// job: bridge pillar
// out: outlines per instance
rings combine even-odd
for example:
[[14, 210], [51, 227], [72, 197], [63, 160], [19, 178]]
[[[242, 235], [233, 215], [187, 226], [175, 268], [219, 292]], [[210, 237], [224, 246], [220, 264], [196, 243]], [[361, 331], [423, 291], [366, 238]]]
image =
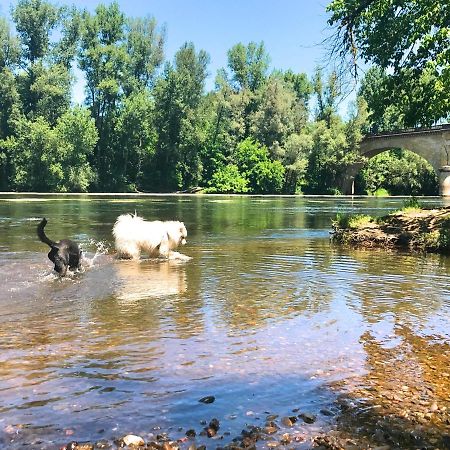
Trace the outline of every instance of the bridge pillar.
[[443, 196], [449, 196], [450, 198], [450, 165], [445, 165], [439, 169], [439, 185], [440, 195]]

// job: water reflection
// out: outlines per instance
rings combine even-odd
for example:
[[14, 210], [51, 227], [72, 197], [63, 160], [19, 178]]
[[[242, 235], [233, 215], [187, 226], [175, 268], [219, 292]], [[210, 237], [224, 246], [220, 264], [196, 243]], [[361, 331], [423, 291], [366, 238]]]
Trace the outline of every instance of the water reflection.
[[[448, 349], [432, 350], [449, 339], [450, 292], [448, 287], [449, 257], [354, 250], [332, 246], [328, 238], [331, 220], [339, 210], [381, 214], [401, 205], [401, 201], [373, 199], [350, 201], [343, 199], [196, 197], [103, 198], [89, 197], [19, 201], [0, 200], [0, 261], [2, 325], [0, 329], [0, 441], [15, 449], [28, 440], [25, 429], [47, 442], [65, 442], [68, 428], [77, 440], [116, 437], [125, 432], [146, 433], [154, 426], [197, 427], [200, 421], [216, 416], [223, 420], [223, 431], [239, 432], [245, 424], [268, 411], [284, 416], [297, 407], [319, 414], [316, 429], [323, 429], [328, 419], [319, 415], [320, 408], [331, 405], [338, 394], [354, 389], [353, 398], [359, 401], [363, 394], [359, 389], [373, 376], [382, 377], [379, 361], [419, 360], [414, 369], [426, 374], [426, 358], [432, 354], [435, 368], [448, 363]], [[142, 217], [184, 220], [190, 237], [184, 252], [193, 258], [188, 262], [152, 260], [118, 262], [111, 251], [96, 256], [98, 241], [112, 249], [111, 228], [118, 214], [136, 210]], [[83, 273], [63, 281], [49, 275], [49, 265], [45, 251], [34, 235], [37, 222], [42, 215], [48, 217], [50, 228], [80, 241], [90, 262]], [[216, 395], [217, 401], [206, 409], [197, 400], [206, 395]], [[433, 385], [441, 397], [449, 389], [447, 377], [441, 386]], [[19, 431], [15, 443], [10, 443], [10, 430]]]
[[133, 261], [121, 261], [115, 264], [115, 278], [117, 287], [115, 293], [116, 297], [120, 300], [129, 303], [145, 300], [151, 298], [185, 293], [187, 286], [185, 268], [185, 264], [175, 261], [168, 261], [152, 260], [139, 262]]

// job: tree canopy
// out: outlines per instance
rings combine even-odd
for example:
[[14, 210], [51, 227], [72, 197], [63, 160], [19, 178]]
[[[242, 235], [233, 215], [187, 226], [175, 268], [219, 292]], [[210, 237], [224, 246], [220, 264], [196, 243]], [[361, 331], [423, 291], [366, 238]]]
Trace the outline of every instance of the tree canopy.
[[333, 0], [327, 8], [331, 15], [329, 23], [335, 27], [333, 50], [348, 61], [353, 68], [353, 74], [357, 74], [358, 60], [373, 64], [384, 70], [387, 75], [384, 81], [385, 87], [381, 94], [385, 105], [400, 103], [404, 114], [405, 125], [429, 125], [442, 118], [448, 118], [450, 110], [450, 3], [442, 0], [365, 0], [355, 1]]
[[[207, 92], [205, 86], [209, 71], [209, 55], [187, 40], [169, 61], [164, 54], [166, 31], [153, 17], [127, 17], [116, 2], [98, 5], [93, 11], [57, 5], [45, 0], [18, 0], [11, 12], [11, 19], [0, 17], [0, 184], [1, 190], [65, 192], [134, 191], [169, 192], [201, 187], [210, 192], [266, 194], [289, 193], [341, 193], [347, 170], [352, 164], [363, 162], [357, 150], [364, 133], [372, 126], [383, 128], [429, 122], [448, 110], [448, 49], [443, 31], [448, 7], [432, 9], [440, 18], [419, 18], [426, 2], [333, 1], [329, 7], [342, 39], [343, 51], [358, 49], [367, 60], [377, 64], [367, 72], [351, 115], [345, 120], [340, 116], [338, 107], [341, 94], [339, 74], [333, 70], [317, 70], [311, 78], [305, 73], [271, 68], [269, 54], [263, 42], [238, 42], [228, 50], [226, 66], [217, 72], [215, 87]], [[393, 192], [431, 192], [436, 183], [423, 162], [402, 151], [374, 161], [360, 175], [360, 189], [370, 192], [380, 188], [373, 173], [385, 173], [389, 161], [396, 170], [395, 183], [380, 186]], [[86, 85], [83, 105], [73, 105], [74, 67], [81, 72]], [[412, 50], [399, 60], [401, 42], [389, 47], [403, 33]], [[423, 23], [414, 27], [415, 42], [405, 23], [411, 19]], [[402, 183], [402, 170], [417, 174], [409, 184]], [[383, 23], [393, 27], [384, 39], [381, 33]], [[389, 11], [395, 5], [394, 17]]]

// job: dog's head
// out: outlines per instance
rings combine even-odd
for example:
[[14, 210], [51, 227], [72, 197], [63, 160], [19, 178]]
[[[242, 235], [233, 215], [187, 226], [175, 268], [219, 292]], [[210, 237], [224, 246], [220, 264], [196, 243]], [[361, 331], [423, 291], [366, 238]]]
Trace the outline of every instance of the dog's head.
[[186, 244], [187, 232], [186, 228], [183, 222], [180, 222], [179, 233], [180, 231], [179, 245], [184, 245]]
[[185, 226], [183, 222], [171, 222], [169, 227], [167, 231], [169, 239], [173, 243], [174, 247], [171, 248], [176, 247], [180, 245], [185, 245], [186, 243], [187, 231]]
[[61, 249], [57, 246], [52, 246], [52, 248], [48, 255], [49, 259], [54, 263], [54, 269], [62, 278], [66, 275], [69, 262], [69, 258], [68, 257], [67, 252]]

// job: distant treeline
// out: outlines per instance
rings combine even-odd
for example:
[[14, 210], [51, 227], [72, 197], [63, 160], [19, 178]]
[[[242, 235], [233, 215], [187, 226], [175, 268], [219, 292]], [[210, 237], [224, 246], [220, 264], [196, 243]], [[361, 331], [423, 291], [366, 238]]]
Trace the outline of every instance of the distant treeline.
[[[380, 117], [375, 117], [368, 106], [374, 89], [385, 74], [373, 69], [366, 78], [350, 119], [345, 122], [337, 113], [340, 97], [340, 80], [334, 72], [326, 76], [318, 69], [311, 80], [306, 74], [283, 70], [268, 71], [270, 59], [262, 43], [237, 44], [228, 51], [228, 65], [217, 73], [215, 89], [205, 93], [209, 56], [188, 42], [179, 49], [172, 62], [164, 59], [165, 32], [151, 17], [127, 18], [116, 3], [98, 6], [94, 13], [72, 7], [60, 7], [42, 0], [19, 0], [11, 13], [12, 27], [7, 17], [0, 17], [0, 187], [3, 191], [79, 192], [164, 192], [184, 190], [199, 186], [210, 192], [235, 193], [340, 193], [346, 167], [362, 160], [357, 151], [362, 136]], [[360, 192], [373, 192], [384, 189], [394, 194], [431, 194], [437, 191], [436, 177], [429, 165], [414, 154], [397, 150], [375, 157], [359, 174], [357, 186]], [[74, 106], [71, 100], [75, 66], [82, 70], [86, 83], [84, 106]]]

